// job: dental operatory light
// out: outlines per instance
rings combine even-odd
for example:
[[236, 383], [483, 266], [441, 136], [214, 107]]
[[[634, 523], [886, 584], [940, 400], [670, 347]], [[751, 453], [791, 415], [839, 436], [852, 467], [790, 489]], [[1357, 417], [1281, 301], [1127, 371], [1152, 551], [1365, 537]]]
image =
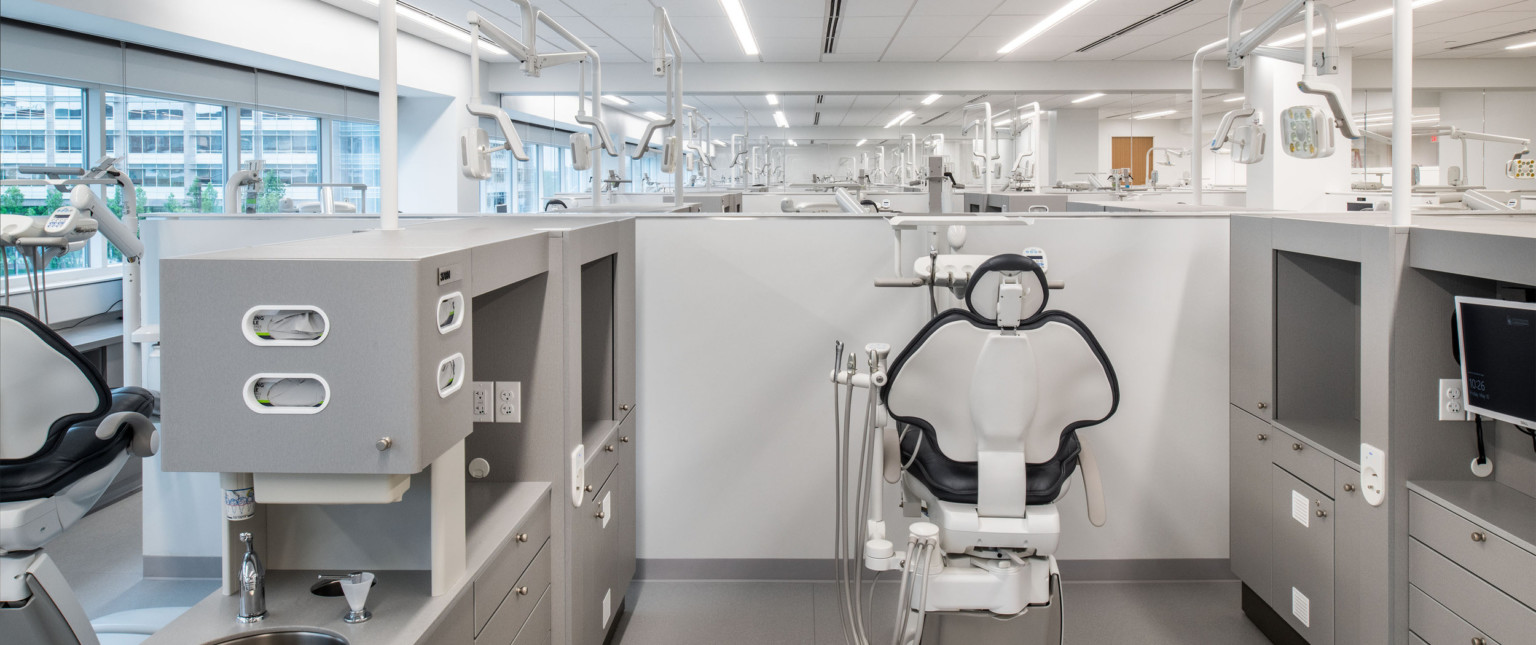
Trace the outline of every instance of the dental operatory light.
[[[1342, 30], [1389, 17], [1394, 14], [1394, 8], [1385, 9], [1351, 19], [1342, 21], [1337, 24], [1337, 29]], [[1280, 47], [1293, 45], [1302, 41], [1306, 37], [1304, 32], [1271, 43], [1271, 45]], [[1419, 0], [1413, 3], [1412, 8], [1416, 9], [1441, 2], [1443, 0]], [[1313, 31], [1314, 36], [1324, 35], [1325, 29], [1318, 28]]]
[[722, 6], [741, 45], [743, 52], [748, 56], [757, 56], [760, 52], [747, 20], [741, 0], [720, 0]]
[[932, 104], [944, 96], [941, 94], [930, 94], [925, 98], [921, 101], [922, 105], [927, 106]]
[[1508, 46], [1504, 49], [1509, 50], [1518, 50], [1536, 47], [1536, 41], [1532, 41], [1524, 43]]
[[904, 124], [906, 122], [914, 117], [915, 113], [911, 111], [905, 111], [888, 122], [885, 128], [889, 128]]
[[788, 128], [789, 125], [783, 111], [774, 111], [773, 117], [776, 125], [781, 128]]
[[1084, 8], [1092, 4], [1096, 0], [1070, 0], [1068, 3], [998, 50], [997, 54], [1008, 54], [1039, 36]]
[[1137, 120], [1143, 120], [1167, 116], [1174, 114], [1177, 110], [1164, 110], [1162, 111], [1152, 112], [1134, 116], [1132, 119]]
[[631, 101], [615, 95], [603, 95], [602, 99], [613, 105], [620, 106], [626, 106], [631, 104]]
[[769, 105], [774, 106], [779, 105], [779, 100], [776, 94], [769, 93], [765, 95], [767, 101]]
[[[470, 44], [470, 35], [467, 30], [426, 11], [405, 3], [397, 3], [396, 8], [396, 13], [420, 25], [431, 29], [466, 44]], [[506, 50], [482, 38], [481, 47], [485, 50], [498, 55], [505, 56], [511, 55]], [[371, 5], [377, 7], [379, 0], [365, 0]]]
[[1074, 104], [1079, 104], [1107, 96], [1105, 93], [1094, 93], [1070, 101]]

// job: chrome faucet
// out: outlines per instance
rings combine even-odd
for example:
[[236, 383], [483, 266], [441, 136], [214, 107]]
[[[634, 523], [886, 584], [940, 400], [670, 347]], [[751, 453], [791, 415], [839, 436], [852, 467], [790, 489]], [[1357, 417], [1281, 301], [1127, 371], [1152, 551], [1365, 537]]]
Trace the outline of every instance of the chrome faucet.
[[241, 623], [255, 623], [267, 617], [267, 611], [265, 605], [265, 569], [254, 550], [253, 537], [250, 532], [241, 532], [239, 537], [246, 547], [239, 574], [239, 613], [236, 620]]

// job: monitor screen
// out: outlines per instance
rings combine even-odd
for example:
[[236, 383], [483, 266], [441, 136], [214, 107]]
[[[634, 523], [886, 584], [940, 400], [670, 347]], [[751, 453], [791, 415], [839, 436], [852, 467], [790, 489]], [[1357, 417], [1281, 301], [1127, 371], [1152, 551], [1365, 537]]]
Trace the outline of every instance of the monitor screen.
[[1468, 412], [1526, 427], [1536, 427], [1536, 304], [1457, 296], [1456, 300], [1463, 380]]

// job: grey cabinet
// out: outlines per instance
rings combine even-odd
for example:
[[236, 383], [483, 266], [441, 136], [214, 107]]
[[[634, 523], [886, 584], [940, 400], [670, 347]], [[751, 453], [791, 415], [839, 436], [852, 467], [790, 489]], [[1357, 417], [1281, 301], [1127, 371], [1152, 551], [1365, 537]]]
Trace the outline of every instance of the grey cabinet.
[[1233, 404], [1262, 419], [1273, 419], [1274, 367], [1274, 292], [1273, 287], [1274, 259], [1270, 229], [1272, 225], [1268, 218], [1233, 217], [1231, 221], [1230, 290], [1230, 343], [1231, 355], [1230, 396]]
[[588, 462], [588, 479], [592, 491], [583, 506], [574, 514], [573, 610], [572, 645], [602, 645], [622, 604], [635, 571], [636, 552], [635, 473], [633, 416], [625, 418], [610, 435], [597, 443], [596, 455]]
[[1536, 645], [1536, 547], [1530, 538], [1536, 537], [1536, 523], [1531, 520], [1536, 500], [1495, 481], [1425, 483], [1426, 487], [1464, 505], [1453, 507], [1414, 491], [1409, 493], [1409, 630], [1429, 645], [1476, 642], [1492, 645]]
[[1369, 506], [1359, 489], [1359, 472], [1343, 463], [1337, 463], [1333, 495], [1334, 501], [1334, 642], [1339, 645], [1350, 645], [1361, 642], [1361, 621], [1362, 601], [1361, 562], [1368, 555], [1363, 551], [1372, 545], [1366, 538], [1365, 515]]
[[1252, 589], [1271, 604], [1275, 602], [1271, 595], [1273, 545], [1269, 499], [1271, 492], [1270, 472], [1273, 467], [1268, 447], [1274, 433], [1270, 426], [1238, 407], [1229, 407], [1231, 464], [1230, 471], [1230, 558], [1233, 572]]
[[1272, 521], [1274, 545], [1272, 607], [1312, 645], [1332, 645], [1334, 641], [1334, 545], [1333, 500], [1278, 466], [1274, 466], [1272, 472]]

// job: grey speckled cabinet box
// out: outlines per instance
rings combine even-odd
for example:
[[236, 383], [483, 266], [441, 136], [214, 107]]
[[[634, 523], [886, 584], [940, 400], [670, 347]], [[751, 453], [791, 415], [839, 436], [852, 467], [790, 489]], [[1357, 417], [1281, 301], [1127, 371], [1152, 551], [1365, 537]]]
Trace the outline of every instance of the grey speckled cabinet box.
[[[360, 235], [168, 259], [162, 262], [162, 308], [164, 424], [163, 466], [169, 471], [369, 474], [416, 474], [471, 432], [470, 388], [461, 387], [444, 398], [436, 383], [440, 362], [459, 353], [464, 357], [460, 383], [471, 373], [471, 319], [446, 334], [438, 331], [437, 306], [440, 296], [461, 292], [470, 298], [470, 251]], [[314, 414], [262, 414], [249, 407], [243, 393], [250, 378], [259, 373], [320, 375], [331, 390], [324, 408]], [[324, 312], [330, 327], [322, 341], [312, 346], [256, 346], [242, 330], [247, 312], [257, 306], [311, 306]], [[387, 451], [375, 446], [384, 436], [391, 440]], [[450, 280], [439, 285], [440, 271], [451, 271]]]

